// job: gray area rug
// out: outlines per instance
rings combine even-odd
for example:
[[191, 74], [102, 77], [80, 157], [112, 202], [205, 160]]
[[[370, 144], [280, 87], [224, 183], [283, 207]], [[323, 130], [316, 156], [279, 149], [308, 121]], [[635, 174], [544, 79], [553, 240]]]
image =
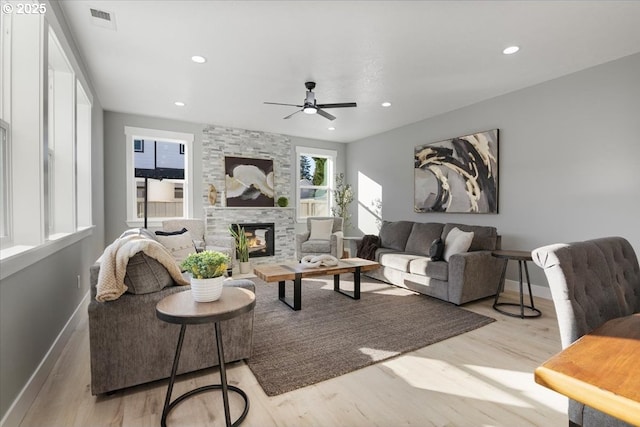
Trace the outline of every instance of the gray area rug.
[[[246, 361], [266, 394], [273, 396], [326, 380], [478, 328], [496, 320], [465, 310], [452, 304], [392, 286], [366, 277], [362, 277], [361, 300], [354, 300], [333, 291], [333, 276], [302, 280], [302, 309], [295, 312], [278, 299], [278, 283], [268, 283], [256, 278], [256, 300], [252, 357]], [[341, 288], [353, 290], [353, 274], [341, 275]], [[291, 297], [293, 284], [287, 281], [287, 295]]]

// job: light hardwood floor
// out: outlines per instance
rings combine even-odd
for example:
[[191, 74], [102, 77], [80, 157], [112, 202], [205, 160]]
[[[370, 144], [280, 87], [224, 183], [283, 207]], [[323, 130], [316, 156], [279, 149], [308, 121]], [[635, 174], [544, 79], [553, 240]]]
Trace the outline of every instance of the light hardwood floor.
[[[250, 411], [242, 426], [268, 427], [273, 426], [492, 426], [517, 427], [524, 426], [565, 427], [567, 422], [565, 398], [536, 384], [533, 379], [533, 370], [550, 356], [560, 350], [560, 340], [552, 301], [537, 298], [536, 305], [544, 313], [540, 318], [523, 320], [502, 315], [491, 309], [491, 299], [467, 304], [465, 308], [498, 319], [494, 323], [473, 331], [324, 382], [275, 397], [266, 396], [244, 361], [228, 365], [228, 383], [240, 386], [250, 396]], [[92, 397], [90, 390], [88, 327], [85, 316], [62, 353], [53, 370], [20, 426], [24, 427], [153, 426], [159, 426], [167, 380], [132, 388], [108, 396]], [[168, 419], [168, 426], [224, 426], [220, 392], [211, 392], [189, 399], [173, 410]], [[174, 396], [201, 385], [219, 383], [218, 370], [212, 369], [181, 377], [174, 389]], [[232, 418], [241, 401], [231, 393]], [[515, 299], [515, 295], [506, 292], [501, 299]]]

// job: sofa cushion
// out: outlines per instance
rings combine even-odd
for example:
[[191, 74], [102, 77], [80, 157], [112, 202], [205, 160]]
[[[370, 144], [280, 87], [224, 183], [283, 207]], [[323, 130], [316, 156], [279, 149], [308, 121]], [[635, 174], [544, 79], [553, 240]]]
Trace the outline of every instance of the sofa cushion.
[[331, 253], [330, 246], [330, 240], [307, 240], [301, 244], [301, 248], [303, 253]]
[[464, 232], [457, 228], [453, 228], [448, 234], [445, 241], [445, 247], [443, 256], [444, 260], [448, 262], [451, 256], [455, 255], [455, 254], [467, 252], [471, 245], [474, 236], [474, 232]]
[[405, 251], [429, 256], [429, 252], [432, 242], [436, 239], [440, 238], [443, 230], [444, 224], [440, 223], [419, 223], [414, 223], [406, 244]]
[[393, 249], [399, 251], [405, 251], [408, 238], [411, 232], [414, 223], [410, 221], [397, 221], [395, 222], [383, 221], [379, 234], [381, 242], [381, 247]]
[[444, 243], [442, 239], [438, 238], [433, 241], [429, 250], [429, 255], [428, 253], [429, 258], [433, 261], [439, 261], [443, 260], [444, 250]]
[[409, 265], [411, 261], [420, 257], [419, 255], [415, 255], [404, 253], [390, 252], [380, 254], [378, 262], [384, 267], [388, 267], [405, 272], [409, 272]]
[[444, 281], [448, 281], [448, 274], [449, 266], [447, 262], [441, 261], [435, 261], [425, 257], [421, 257], [412, 260], [409, 264], [409, 272], [414, 274], [421, 275]]
[[457, 228], [465, 232], [473, 232], [474, 236], [469, 251], [486, 250], [495, 250], [497, 243], [497, 228], [490, 226], [478, 226], [450, 223], [444, 225], [442, 237], [445, 242], [448, 234], [452, 229]]
[[142, 252], [139, 252], [129, 259], [124, 280], [125, 285], [128, 287], [127, 292], [134, 294], [144, 294], [156, 292], [168, 286], [172, 286], [174, 282], [166, 268], [155, 259], [148, 256]]
[[154, 233], [158, 236], [168, 236], [184, 234], [184, 233], [188, 232], [187, 228], [184, 228], [184, 226], [181, 230], [171, 231], [165, 231], [159, 230]]

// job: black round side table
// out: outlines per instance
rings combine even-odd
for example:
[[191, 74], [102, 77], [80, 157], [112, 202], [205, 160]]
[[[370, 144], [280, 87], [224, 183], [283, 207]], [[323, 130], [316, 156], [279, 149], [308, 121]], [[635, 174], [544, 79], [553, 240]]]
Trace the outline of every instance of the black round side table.
[[[533, 298], [527, 265], [526, 261], [532, 261], [532, 257], [530, 252], [517, 250], [496, 250], [492, 252], [493, 257], [501, 258], [506, 260], [498, 286], [493, 304], [493, 308], [497, 311], [508, 316], [524, 318], [533, 318], [541, 316], [541, 311], [534, 306]], [[519, 304], [506, 302], [498, 302], [501, 291], [504, 284], [507, 266], [509, 260], [514, 260], [518, 261], [519, 267], [519, 292], [520, 300]], [[523, 266], [525, 271], [530, 301], [530, 305], [524, 305], [523, 288]], [[515, 313], [501, 309], [502, 306], [514, 306], [520, 308], [520, 313]], [[525, 315], [525, 309], [530, 312]]]
[[[190, 291], [188, 290], [170, 295], [161, 300], [156, 307], [156, 313], [158, 318], [166, 322], [181, 325], [181, 327], [163, 410], [161, 421], [161, 426], [166, 427], [166, 419], [170, 411], [177, 405], [188, 398], [200, 393], [212, 390], [222, 390], [226, 425], [228, 427], [240, 425], [248, 413], [249, 407], [249, 400], [245, 392], [236, 386], [228, 385], [227, 382], [220, 322], [240, 315], [253, 309], [255, 305], [255, 294], [247, 289], [232, 287], [224, 287], [220, 300], [204, 303], [194, 301]], [[171, 402], [171, 397], [184, 338], [187, 325], [203, 324], [206, 323], [215, 323], [216, 340], [221, 383], [199, 387], [183, 394]], [[232, 391], [240, 395], [244, 401], [244, 409], [238, 419], [231, 423], [229, 406], [228, 391]]]

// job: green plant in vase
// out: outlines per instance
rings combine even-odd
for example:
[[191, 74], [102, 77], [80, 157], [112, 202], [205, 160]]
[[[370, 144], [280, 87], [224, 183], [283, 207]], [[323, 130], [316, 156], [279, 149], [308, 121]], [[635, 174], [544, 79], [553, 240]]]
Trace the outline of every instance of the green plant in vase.
[[349, 228], [351, 215], [348, 210], [349, 204], [354, 201], [354, 196], [352, 188], [350, 184], [346, 184], [344, 174], [341, 173], [335, 176], [335, 190], [333, 190], [335, 205], [331, 210], [333, 215], [337, 217], [342, 217], [344, 221], [344, 229]]
[[192, 277], [198, 279], [205, 279], [223, 276], [227, 269], [227, 266], [230, 260], [228, 256], [220, 252], [206, 250], [198, 253], [192, 253], [187, 256], [181, 264], [181, 268], [191, 273]]
[[233, 226], [229, 228], [231, 234], [235, 240], [237, 257], [239, 262], [249, 262], [249, 250], [248, 243], [245, 231], [243, 227], [236, 225], [236, 230], [233, 229]]

